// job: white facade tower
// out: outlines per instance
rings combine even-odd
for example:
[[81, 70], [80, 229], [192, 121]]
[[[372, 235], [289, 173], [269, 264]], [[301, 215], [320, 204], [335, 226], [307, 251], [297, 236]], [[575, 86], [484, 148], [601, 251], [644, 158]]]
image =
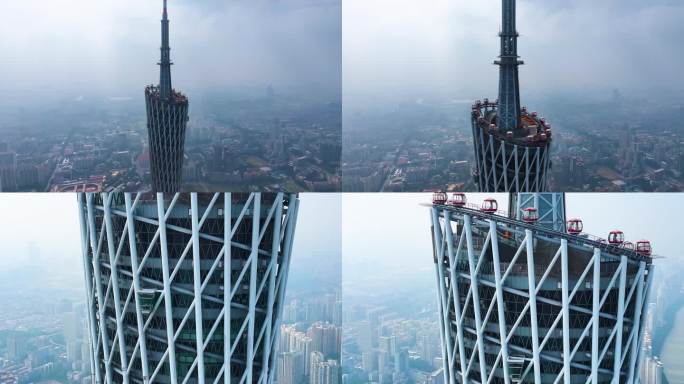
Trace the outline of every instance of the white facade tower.
[[94, 365], [94, 375], [96, 383], [272, 383], [276, 347], [298, 209], [298, 197], [294, 194], [154, 194], [78, 194], [91, 349]]

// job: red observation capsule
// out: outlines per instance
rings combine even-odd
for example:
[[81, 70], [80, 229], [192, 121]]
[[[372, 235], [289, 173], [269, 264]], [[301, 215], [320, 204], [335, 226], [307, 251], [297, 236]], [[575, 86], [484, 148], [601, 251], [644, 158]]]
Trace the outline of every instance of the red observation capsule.
[[439, 192], [439, 191], [433, 193], [433, 204], [436, 205], [444, 205], [447, 201], [447, 194], [444, 192]]
[[466, 205], [467, 201], [466, 195], [463, 193], [454, 193], [452, 194], [452, 198], [453, 199], [449, 200], [448, 204], [457, 207], [462, 207]]
[[575, 235], [580, 234], [583, 230], [583, 224], [582, 220], [577, 218], [572, 218], [574, 219], [569, 220], [567, 224], [567, 232], [570, 234]]
[[652, 252], [651, 244], [650, 241], [646, 240], [639, 240], [636, 244], [636, 252], [642, 255], [647, 256], [651, 256]]
[[483, 201], [483, 202], [480, 210], [485, 213], [495, 213], [498, 209], [498, 204], [496, 200], [492, 198], [488, 198]]
[[524, 208], [522, 211], [522, 219], [524, 222], [531, 223], [537, 222], [539, 219], [539, 214], [537, 209], [532, 207], [527, 207], [529, 208]]
[[608, 240], [609, 244], [614, 245], [618, 245], [623, 243], [624, 241], [624, 234], [622, 231], [618, 230], [614, 230], [610, 232], [608, 236]]

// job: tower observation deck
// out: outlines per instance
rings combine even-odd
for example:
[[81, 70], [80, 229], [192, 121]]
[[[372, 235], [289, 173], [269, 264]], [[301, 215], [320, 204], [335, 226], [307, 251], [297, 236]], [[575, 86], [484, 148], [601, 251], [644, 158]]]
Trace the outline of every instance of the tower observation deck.
[[518, 67], [524, 62], [519, 59], [517, 48], [518, 34], [516, 28], [516, 0], [502, 0], [502, 29], [499, 35], [501, 42], [499, 59], [494, 62], [499, 68], [499, 95], [497, 100], [491, 101], [487, 99], [477, 101], [473, 104], [471, 115], [476, 163], [475, 175], [480, 191], [487, 192], [545, 192], [547, 183], [547, 172], [550, 166], [549, 151], [551, 140], [551, 126], [535, 112], [528, 112], [527, 108], [521, 106]]
[[432, 235], [444, 363], [444, 383], [637, 383], [643, 338], [646, 306], [653, 277], [653, 267], [650, 242], [641, 239], [635, 246], [625, 241], [623, 232], [613, 231], [604, 239], [583, 233], [580, 219], [566, 220], [564, 195], [548, 193], [520, 193], [510, 195], [510, 212], [492, 211], [498, 206], [490, 199], [480, 207], [452, 203], [438, 199], [431, 206]]
[[277, 346], [299, 202], [297, 195], [256, 193], [176, 194], [83, 193], [77, 195], [85, 276], [87, 316], [94, 383], [103, 384], [139, 383], [273, 383]]
[[188, 97], [172, 89], [171, 76], [171, 67], [169, 39], [169, 24], [167, 8], [167, 0], [164, 0], [161, 24], [161, 39], [160, 80], [158, 86], [150, 85], [145, 88], [146, 110], [152, 184], [153, 191], [164, 192], [180, 192], [184, 152], [185, 134], [188, 117]]

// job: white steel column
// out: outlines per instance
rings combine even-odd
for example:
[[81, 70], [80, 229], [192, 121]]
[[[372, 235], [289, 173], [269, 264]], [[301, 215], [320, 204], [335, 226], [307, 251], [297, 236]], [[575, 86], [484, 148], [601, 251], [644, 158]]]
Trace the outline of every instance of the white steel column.
[[647, 301], [650, 296], [650, 293], [653, 281], [655, 271], [655, 267], [652, 265], [646, 269], [647, 275], [647, 280], [645, 289], [646, 291], [644, 301], [646, 301], [647, 309], [643, 315], [642, 318], [641, 324], [637, 325], [640, 327], [638, 335], [639, 339], [637, 362], [636, 365], [635, 374], [638, 375], [641, 370], [641, 365], [643, 362], [642, 353], [643, 355], [643, 348], [641, 348], [643, 341], [643, 329], [645, 326], [644, 322], [644, 318], [648, 315], [648, 305]]
[[541, 372], [539, 352], [539, 343], [536, 300], [536, 285], [534, 261], [534, 241], [532, 231], [528, 229], [525, 230], [526, 236], [527, 270], [528, 274], [528, 286], [530, 306], [530, 318], [532, 338], [532, 346], [535, 383], [541, 383]]
[[561, 239], [561, 247], [562, 291], [562, 307], [563, 329], [563, 359], [564, 371], [563, 376], [565, 384], [571, 384], [571, 372], [570, 365], [571, 361], [570, 350], [570, 327], [569, 296], [568, 255], [568, 245], [566, 239]]
[[510, 378], [508, 362], [509, 357], [508, 352], [508, 346], [506, 341], [507, 335], [507, 331], [505, 317], [505, 310], [503, 292], [503, 282], [501, 272], [500, 260], [498, 244], [498, 235], [495, 221], [490, 220], [491, 247], [493, 259], [493, 267], [495, 276], [496, 290], [497, 312], [501, 348], [502, 364], [505, 384], [510, 384]]
[[[461, 370], [462, 383], [467, 383], [465, 351], [462, 325], [460, 320], [462, 316], [460, 300], [460, 294], [458, 286], [458, 274], [457, 269], [458, 257], [460, 253], [465, 232], [462, 228], [456, 253], [454, 253], [453, 240], [452, 236], [446, 238], [449, 256], [449, 264], [450, 284], [452, 288], [452, 295], [454, 307], [456, 328], [457, 332], [458, 351]], [[449, 364], [455, 365], [455, 361]]]
[[93, 301], [93, 289], [92, 285], [93, 279], [89, 264], [88, 239], [89, 230], [87, 228], [86, 220], [84, 216], [85, 203], [83, 200], [83, 194], [78, 194], [77, 198], [79, 213], [79, 222], [81, 230], [81, 242], [83, 257], [83, 265], [85, 276], [86, 296], [86, 300], [88, 307], [88, 324], [90, 343], [89, 349], [91, 362], [91, 370], [95, 376], [96, 383], [101, 384], [102, 381], [99, 362], [97, 360], [99, 357], [96, 351], [98, 343], [96, 330], [97, 326], [95, 318], [95, 307]]
[[599, 324], [600, 302], [600, 296], [601, 274], [600, 268], [601, 264], [601, 250], [598, 248], [594, 248], [593, 276], [592, 289], [592, 352], [591, 356], [592, 360], [592, 384], [598, 384], [599, 352]]
[[[283, 259], [278, 273], [278, 300], [277, 317], [272, 338], [276, 341], [273, 345], [273, 349], [277, 351], [278, 345], [278, 336], [280, 333], [280, 326], [282, 315], [285, 287], [287, 282], [291, 252], [293, 241], [293, 236], [296, 229], [296, 218], [298, 213], [299, 201], [296, 194], [290, 194], [286, 225], [285, 231]], [[276, 359], [271, 359], [270, 368], [271, 372], [275, 370], [275, 363]], [[269, 377], [270, 384], [273, 383], [274, 374]]]
[[[272, 219], [273, 225], [273, 237], [271, 247], [271, 258], [269, 263], [268, 300], [266, 319], [266, 327], [263, 345], [264, 345], [262, 355], [262, 367], [267, 367], [271, 355], [272, 341], [271, 339], [275, 301], [275, 291], [277, 267], [277, 258], [279, 253], [281, 224], [282, 220], [283, 193], [279, 193], [276, 198], [274, 204], [276, 204], [275, 214]], [[265, 374], [263, 381], [267, 383], [270, 376], [276, 374], [263, 370]]]
[[256, 303], [256, 286], [258, 262], [259, 231], [260, 227], [260, 204], [261, 196], [258, 192], [254, 197], [253, 201], [252, 220], [252, 236], [250, 262], [249, 298], [248, 321], [247, 370], [247, 383], [253, 383], [253, 373], [255, 329]]
[[620, 374], [622, 349], [623, 324], [624, 320], [626, 279], [627, 267], [627, 257], [623, 255], [620, 262], [620, 275], [617, 317], [616, 330], [616, 336], [615, 347], [613, 355], [613, 377], [612, 382], [615, 384], [620, 384]]
[[113, 383], [112, 378], [111, 366], [109, 356], [109, 342], [108, 335], [106, 331], [106, 322], [104, 310], [104, 296], [102, 290], [101, 272], [100, 268], [99, 251], [96, 239], [96, 231], [94, 215], [94, 208], [92, 199], [94, 195], [86, 195], [88, 214], [88, 219], [91, 249], [93, 253], [92, 263], [94, 270], [98, 309], [98, 319], [100, 331], [100, 336], [102, 343], [106, 380], [107, 383]]
[[138, 258], [136, 242], [135, 223], [132, 210], [131, 193], [124, 193], [127, 222], [127, 226], [129, 242], [129, 247], [131, 260], [135, 307], [136, 311], [136, 320], [138, 332], [138, 338], [140, 347], [141, 365], [143, 376], [143, 383], [148, 384], [149, 378], [149, 373], [146, 338], [140, 298], [139, 293], [141, 289], [140, 283]]
[[472, 236], [471, 217], [468, 215], [464, 215], [464, 224], [466, 233], [467, 249], [471, 284], [472, 300], [477, 336], [477, 345], [479, 360], [481, 383], [485, 383], [487, 379], [486, 366], [486, 362], [484, 350], [484, 344], [482, 330], [482, 322], [480, 310], [480, 302], [478, 286], [478, 280], [476, 276], [477, 272], [475, 266], [473, 247], [474, 246]]
[[199, 240], [199, 227], [198, 218], [199, 214], [198, 209], [197, 193], [191, 193], [191, 213], [193, 264], [193, 276], [194, 298], [195, 327], [197, 358], [197, 372], [199, 384], [204, 384], [205, 380], [204, 364], [203, 319], [202, 306], [201, 273], [200, 245]]
[[160, 248], [162, 263], [163, 291], [165, 310], [165, 316], [168, 350], [168, 358], [171, 381], [172, 384], [177, 384], [177, 372], [175, 348], [174, 335], [173, 312], [172, 306], [171, 283], [169, 273], [169, 259], [167, 242], [166, 223], [164, 197], [164, 193], [157, 192], [157, 205], [159, 225], [160, 240]]
[[[436, 264], [436, 281], [438, 285], [439, 302], [438, 302], [440, 313], [441, 332], [444, 343], [443, 347], [444, 361], [451, 361], [453, 354], [453, 343], [450, 336], [451, 336], [449, 320], [449, 310], [448, 293], [446, 292], [444, 280], [445, 279], [444, 266], [444, 242], [442, 236], [442, 229], [439, 224], [439, 213], [436, 208], [433, 208], [432, 214], [435, 250]], [[448, 212], [443, 211], [444, 216], [444, 232], [449, 224]], [[454, 378], [449, 378], [450, 382]], [[448, 234], [443, 235], [448, 237]]]
[[644, 276], [646, 263], [642, 260], [639, 264], [639, 271], [637, 275], [638, 281], [635, 304], [635, 308], [632, 325], [632, 331], [634, 334], [631, 341], [629, 368], [627, 379], [627, 384], [632, 384], [636, 375], [638, 375], [638, 372], [635, 373], [635, 366], [638, 352], [641, 318], [643, 307], [644, 281]]
[[224, 193], [224, 231], [223, 235], [224, 245], [224, 250], [223, 291], [223, 304], [224, 308], [223, 323], [224, 341], [223, 345], [224, 351], [223, 374], [224, 380], [224, 384], [231, 384], [231, 366], [231, 315], [232, 299], [231, 295], [232, 289], [232, 235], [232, 197], [231, 193]]
[[127, 384], [129, 380], [128, 367], [128, 363], [126, 354], [127, 350], [125, 340], [120, 296], [119, 279], [117, 264], [117, 256], [115, 248], [115, 243], [113, 231], [113, 225], [111, 217], [111, 201], [112, 195], [103, 192], [102, 196], [104, 204], [104, 217], [109, 259], [110, 265], [110, 279], [112, 286], [112, 290], [114, 302], [114, 307], [120, 360], [123, 380], [123, 384]]

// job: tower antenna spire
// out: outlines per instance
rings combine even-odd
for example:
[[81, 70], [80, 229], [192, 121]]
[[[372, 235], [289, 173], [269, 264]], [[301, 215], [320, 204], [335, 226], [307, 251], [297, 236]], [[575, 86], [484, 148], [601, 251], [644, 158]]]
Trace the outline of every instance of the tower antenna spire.
[[163, 14], [161, 22], [161, 57], [159, 63], [160, 71], [159, 86], [150, 85], [145, 88], [146, 109], [147, 113], [148, 143], [150, 150], [150, 168], [152, 179], [152, 190], [159, 192], [177, 192], [181, 189], [185, 136], [188, 118], [188, 98], [180, 92], [176, 91], [172, 88], [171, 75], [171, 66], [169, 40], [169, 24], [167, 8], [167, 0], [163, 0]]
[[520, 98], [518, 68], [524, 62], [519, 59], [517, 51], [517, 39], [519, 35], [516, 29], [516, 0], [502, 0], [502, 28], [500, 34], [501, 43], [499, 59], [494, 62], [500, 67], [499, 92], [499, 106], [498, 110], [499, 122], [499, 127], [504, 131], [514, 131], [518, 128], [520, 121]]
[[167, 0], [163, 0], [163, 16], [161, 22], [161, 36], [162, 40], [161, 51], [161, 58], [159, 63], [160, 69], [160, 84], [159, 82], [160, 95], [162, 99], [168, 99], [171, 95], [172, 86], [171, 83], [171, 67], [172, 63], [170, 59], [169, 32], [169, 23], [167, 9]]

